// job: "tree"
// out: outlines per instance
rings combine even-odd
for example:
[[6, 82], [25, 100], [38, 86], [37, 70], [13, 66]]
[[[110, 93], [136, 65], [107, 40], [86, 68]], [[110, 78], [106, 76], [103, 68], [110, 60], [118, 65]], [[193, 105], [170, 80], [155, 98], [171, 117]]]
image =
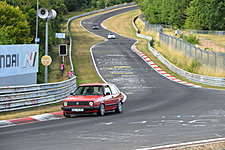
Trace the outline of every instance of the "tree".
[[190, 3], [190, 7], [189, 7], [186, 12], [188, 17], [185, 23], [185, 27], [187, 28], [205, 30], [225, 30], [225, 4], [224, 0], [194, 0]]
[[[0, 29], [6, 28], [2, 33], [4, 33], [8, 39], [5, 40], [10, 41], [15, 41], [12, 43], [7, 43], [10, 44], [14, 44], [14, 42], [17, 44], [24, 44], [31, 43], [32, 39], [30, 38], [29, 37], [30, 31], [30, 27], [25, 16], [19, 8], [20, 7], [15, 7], [11, 6], [4, 1], [3, 3], [1, 0], [0, 5]], [[6, 32], [7, 30], [7, 34]]]

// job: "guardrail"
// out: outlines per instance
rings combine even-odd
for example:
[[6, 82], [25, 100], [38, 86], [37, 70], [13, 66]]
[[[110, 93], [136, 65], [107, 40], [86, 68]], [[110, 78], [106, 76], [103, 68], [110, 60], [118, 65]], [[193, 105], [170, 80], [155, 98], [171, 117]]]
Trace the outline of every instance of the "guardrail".
[[181, 39], [170, 35], [168, 35], [162, 32], [163, 30], [161, 29], [163, 29], [161, 25], [152, 25], [147, 22], [149, 21], [145, 21], [140, 15], [141, 20], [145, 23], [145, 30], [151, 30], [159, 32], [159, 35], [160, 41], [168, 47], [172, 47], [172, 50], [176, 51], [174, 50], [180, 51], [187, 56], [192, 59], [198, 60], [200, 63], [209, 69], [213, 69], [216, 71], [225, 71], [225, 54], [224, 52], [220, 52], [214, 51], [204, 50]]
[[[182, 77], [194, 82], [199, 83], [215, 86], [221, 87], [225, 87], [225, 78], [215, 77], [205, 76], [191, 73], [183, 70], [179, 68], [173, 64], [164, 57], [156, 50], [152, 47], [151, 48], [151, 44], [149, 41], [148, 46], [149, 51], [153, 53], [155, 57], [156, 57], [165, 65], [172, 71], [177, 74], [181, 76]], [[135, 20], [139, 17], [138, 16], [133, 19], [133, 25], [137, 32], [138, 37], [140, 36], [139, 31], [135, 24]], [[147, 39], [149, 39], [148, 37]]]
[[133, 22], [132, 22], [134, 27], [137, 32], [136, 31], [136, 36], [141, 38], [148, 39], [150, 43], [151, 46], [153, 43], [153, 38], [149, 36], [139, 34], [140, 32], [138, 28], [136, 27], [135, 22], [138, 17], [138, 16], [134, 18]]
[[66, 81], [53, 83], [41, 84], [36, 85], [20, 86], [0, 87], [0, 112], [16, 110], [27, 108], [35, 107], [45, 105], [59, 102], [68, 97], [71, 92], [75, 90], [76, 86], [76, 78], [74, 75], [72, 78]]
[[[4, 112], [9, 111], [22, 109], [36, 107], [59, 102], [68, 97], [71, 92], [75, 90], [76, 86], [76, 78], [74, 75], [71, 79], [64, 81], [60, 82], [43, 84], [39, 84], [23, 86], [14, 86], [0, 87], [0, 112]], [[72, 46], [72, 39], [69, 30], [69, 25], [72, 20], [82, 17], [97, 13], [102, 12], [109, 10], [126, 6], [134, 5], [136, 3], [129, 3], [131, 4], [126, 4], [112, 7], [95, 11], [75, 16], [69, 19], [67, 23], [67, 29], [70, 41], [69, 54], [70, 64], [72, 73], [74, 71], [73, 66], [71, 54]]]

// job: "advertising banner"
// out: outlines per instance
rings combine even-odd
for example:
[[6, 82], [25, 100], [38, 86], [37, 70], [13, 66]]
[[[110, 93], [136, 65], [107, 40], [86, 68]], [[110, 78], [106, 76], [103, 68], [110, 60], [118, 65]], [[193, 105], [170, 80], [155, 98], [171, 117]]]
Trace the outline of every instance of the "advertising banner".
[[23, 45], [0, 45], [0, 77], [14, 76], [27, 74], [36, 73], [38, 72], [38, 68], [39, 50], [39, 45], [37, 44], [25, 44]]

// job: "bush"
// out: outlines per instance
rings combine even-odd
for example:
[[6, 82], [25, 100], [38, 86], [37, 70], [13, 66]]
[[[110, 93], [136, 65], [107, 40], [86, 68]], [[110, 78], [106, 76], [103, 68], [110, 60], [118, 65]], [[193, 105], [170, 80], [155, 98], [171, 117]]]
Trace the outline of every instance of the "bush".
[[197, 69], [201, 67], [201, 63], [196, 59], [193, 59], [192, 62], [191, 66], [186, 70], [189, 72], [195, 73]]
[[185, 41], [191, 44], [199, 44], [199, 39], [197, 39], [195, 35], [189, 35], [191, 36], [186, 36], [185, 39]]
[[180, 34], [179, 37], [181, 39], [183, 39], [184, 35], [182, 34]]

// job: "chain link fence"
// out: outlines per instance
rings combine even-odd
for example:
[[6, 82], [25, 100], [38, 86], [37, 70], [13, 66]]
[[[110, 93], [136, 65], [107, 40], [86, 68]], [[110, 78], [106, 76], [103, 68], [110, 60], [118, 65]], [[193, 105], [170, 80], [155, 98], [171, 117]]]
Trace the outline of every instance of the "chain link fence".
[[[225, 78], [215, 77], [200, 75], [191, 73], [181, 69], [174, 65], [156, 50], [152, 47], [151, 46], [152, 39], [153, 38], [149, 37], [146, 39], [151, 39], [149, 43], [148, 42], [148, 47], [149, 51], [151, 51], [153, 55], [159, 59], [163, 64], [167, 66], [170, 70], [184, 78], [189, 79], [187, 80], [193, 81], [199, 83], [215, 86], [221, 87], [225, 87]], [[172, 43], [173, 46], [174, 44], [177, 48], [180, 47], [180, 49], [186, 46], [186, 49], [188, 49], [187, 47], [189, 46], [190, 51], [185, 51], [187, 55], [203, 58], [203, 51], [192, 48], [192, 45], [190, 44], [185, 45], [182, 40], [175, 38], [171, 41], [172, 36], [166, 36], [164, 37], [163, 37], [167, 43]], [[137, 32], [136, 34], [137, 36], [142, 38], [146, 38], [147, 37], [140, 34], [139, 35], [139, 31], [135, 24], [135, 20], [138, 18], [136, 16], [133, 20], [133, 25]], [[162, 32], [162, 26], [158, 25], [154, 25], [152, 26], [149, 25], [147, 26], [153, 30]], [[147, 24], [144, 20], [140, 17], [142, 21], [143, 21]], [[177, 40], [175, 41], [174, 39], [175, 39]], [[207, 55], [208, 57], [210, 56], [208, 55]]]
[[165, 44], [166, 46], [170, 47], [174, 50], [180, 51], [190, 58], [198, 60], [201, 64], [205, 65], [209, 68], [211, 68], [215, 70], [221, 70], [225, 71], [225, 53], [223, 52], [219, 52], [204, 50], [189, 43], [184, 40], [175, 37], [167, 34], [163, 33], [163, 27], [160, 25], [152, 25], [147, 23], [149, 22], [142, 19], [145, 23], [145, 29], [147, 30], [154, 31], [158, 31], [159, 33], [159, 37], [161, 42]]
[[[211, 41], [212, 40], [203, 39], [205, 38], [200, 36], [202, 35], [197, 35], [198, 37], [199, 43], [201, 48], [204, 49], [212, 51], [224, 52], [225, 54], [225, 44], [217, 42]], [[221, 36], [225, 35], [225, 31], [216, 31], [200, 30], [196, 30], [182, 29], [181, 31], [176, 27], [168, 25], [162, 25], [163, 28], [173, 30], [177, 30], [178, 32], [178, 34], [183, 34], [184, 36], [184, 33], [195, 34], [199, 34], [216, 35], [214, 36], [218, 35]], [[147, 20], [146, 24], [148, 22]]]

